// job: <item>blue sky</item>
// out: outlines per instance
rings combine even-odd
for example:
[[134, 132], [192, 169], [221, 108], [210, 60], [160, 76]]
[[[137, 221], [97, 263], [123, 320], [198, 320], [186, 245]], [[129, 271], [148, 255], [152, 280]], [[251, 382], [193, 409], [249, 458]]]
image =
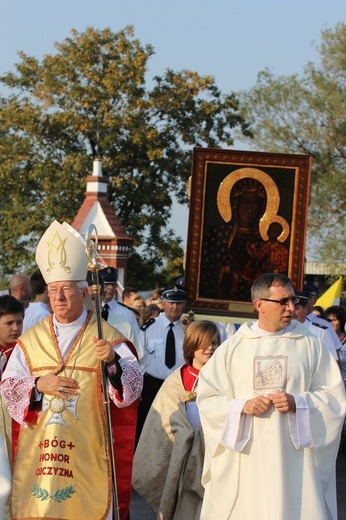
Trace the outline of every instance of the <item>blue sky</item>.
[[[308, 61], [317, 61], [318, 54], [313, 44], [320, 41], [321, 30], [335, 27], [336, 23], [346, 21], [346, 0], [177, 0], [170, 2], [163, 0], [74, 0], [54, 2], [50, 0], [1, 0], [0, 45], [1, 49], [0, 74], [10, 70], [18, 60], [17, 52], [22, 49], [26, 54], [38, 57], [54, 52], [54, 42], [60, 42], [70, 36], [71, 28], [83, 32], [88, 25], [100, 29], [107, 27], [116, 32], [128, 25], [134, 25], [135, 35], [143, 44], [152, 44], [156, 53], [149, 63], [149, 78], [162, 73], [167, 67], [176, 70], [189, 69], [197, 71], [201, 75], [212, 75], [223, 92], [246, 90], [254, 85], [259, 71], [268, 68], [276, 75], [300, 74]], [[186, 243], [187, 223], [187, 210], [174, 207], [171, 225]]]

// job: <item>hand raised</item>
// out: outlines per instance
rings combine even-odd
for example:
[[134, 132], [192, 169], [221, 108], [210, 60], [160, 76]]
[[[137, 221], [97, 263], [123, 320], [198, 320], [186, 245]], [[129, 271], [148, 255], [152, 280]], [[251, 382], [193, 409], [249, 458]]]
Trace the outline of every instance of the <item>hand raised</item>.
[[115, 353], [113, 348], [110, 343], [110, 342], [103, 339], [97, 339], [94, 335], [93, 340], [94, 341], [96, 348], [96, 356], [99, 361], [103, 361], [108, 364], [112, 363], [113, 362], [115, 357]]

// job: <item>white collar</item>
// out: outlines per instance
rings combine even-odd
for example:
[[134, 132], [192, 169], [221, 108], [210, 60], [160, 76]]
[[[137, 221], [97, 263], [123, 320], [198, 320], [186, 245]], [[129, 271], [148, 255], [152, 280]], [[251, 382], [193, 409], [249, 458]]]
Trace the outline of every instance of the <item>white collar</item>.
[[270, 332], [263, 329], [259, 327], [258, 323], [260, 322], [256, 321], [251, 327], [252, 330], [257, 333], [263, 336], [280, 336], [285, 334], [286, 333], [291, 331], [293, 326], [292, 323], [289, 326], [284, 328], [279, 331], [275, 332]]
[[55, 315], [53, 313], [53, 322], [55, 330], [56, 335], [58, 338], [60, 334], [65, 333], [71, 333], [75, 330], [79, 330], [81, 328], [85, 321], [87, 316], [87, 312], [83, 306], [83, 308], [82, 313], [79, 318], [78, 317], [75, 321], [68, 323], [62, 323], [57, 320]]

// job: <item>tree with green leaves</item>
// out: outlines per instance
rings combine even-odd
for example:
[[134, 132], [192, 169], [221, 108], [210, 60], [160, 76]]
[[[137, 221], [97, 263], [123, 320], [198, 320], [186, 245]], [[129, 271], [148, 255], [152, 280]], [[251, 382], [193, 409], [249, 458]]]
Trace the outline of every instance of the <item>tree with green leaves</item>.
[[250, 135], [245, 119], [239, 113], [239, 105], [235, 94], [222, 95], [211, 76], [200, 77], [196, 72], [166, 70], [162, 76], [153, 78], [150, 89], [146, 85], [148, 62], [154, 51], [150, 45], [143, 46], [134, 36], [133, 27], [128, 27], [117, 33], [89, 28], [83, 33], [72, 30], [71, 37], [56, 45], [56, 53], [44, 56], [41, 61], [22, 52], [14, 71], [4, 74], [0, 80], [11, 93], [0, 101], [0, 172], [4, 196], [1, 201], [0, 263], [5, 274], [19, 269], [28, 270], [33, 265], [35, 247], [40, 236], [52, 219], [72, 221], [83, 201], [87, 174], [90, 170], [93, 157], [102, 157], [103, 173], [108, 176], [110, 201], [126, 231], [135, 241], [135, 248], [129, 263], [129, 282], [139, 288], [152, 287], [182, 272], [182, 255], [181, 241], [167, 225], [174, 195], [180, 203], [188, 203], [186, 187], [189, 174], [193, 146], [223, 147], [232, 145], [234, 128], [239, 128], [241, 133]]
[[315, 250], [315, 258], [324, 261], [331, 260], [345, 262], [346, 240], [344, 226], [346, 211], [346, 30], [346, 24], [339, 23], [334, 30], [323, 30], [319, 48], [320, 60], [319, 64], [307, 63], [302, 78], [297, 75], [276, 77], [268, 70], [259, 73], [257, 83], [252, 89], [239, 95], [243, 108], [242, 113], [250, 122], [253, 131], [252, 148], [264, 151], [311, 154], [312, 162], [311, 201], [309, 210], [308, 233], [308, 245]]

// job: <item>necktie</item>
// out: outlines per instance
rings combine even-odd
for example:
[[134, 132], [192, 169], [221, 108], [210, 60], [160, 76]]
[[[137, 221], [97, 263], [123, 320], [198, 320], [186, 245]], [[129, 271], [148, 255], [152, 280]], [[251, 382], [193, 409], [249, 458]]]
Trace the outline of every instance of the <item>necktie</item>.
[[174, 325], [173, 323], [170, 323], [169, 328], [166, 339], [165, 361], [165, 363], [168, 368], [172, 368], [175, 364], [175, 339], [174, 334], [172, 329]]
[[107, 321], [108, 320], [109, 310], [109, 305], [106, 303], [103, 307], [101, 314], [102, 318]]

